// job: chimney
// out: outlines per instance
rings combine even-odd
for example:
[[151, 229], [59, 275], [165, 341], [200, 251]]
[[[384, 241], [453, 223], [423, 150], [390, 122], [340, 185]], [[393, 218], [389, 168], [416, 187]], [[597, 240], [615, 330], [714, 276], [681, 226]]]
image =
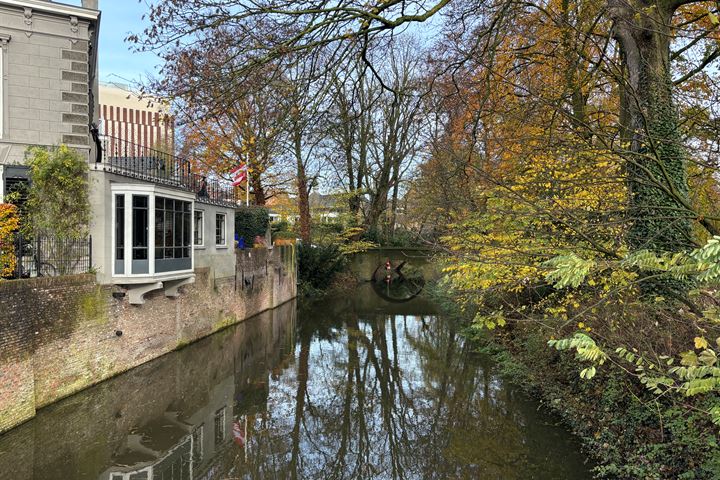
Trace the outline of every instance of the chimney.
[[95, 10], [99, 10], [99, 0], [82, 0], [81, 6], [84, 8]]

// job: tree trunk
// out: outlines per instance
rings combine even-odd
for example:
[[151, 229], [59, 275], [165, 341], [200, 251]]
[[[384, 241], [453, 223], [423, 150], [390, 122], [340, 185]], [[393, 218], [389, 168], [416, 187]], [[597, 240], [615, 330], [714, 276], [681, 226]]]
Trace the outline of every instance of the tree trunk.
[[390, 185], [390, 164], [386, 159], [376, 185], [375, 186], [375, 192], [372, 192], [370, 204], [365, 221], [366, 231], [382, 232], [381, 218], [386, 212], [388, 201], [388, 196]]
[[625, 141], [627, 174], [630, 197], [629, 213], [631, 224], [628, 239], [632, 250], [649, 249], [661, 252], [678, 252], [692, 247], [691, 220], [693, 216], [689, 208], [686, 160], [686, 152], [678, 127], [678, 115], [673, 101], [670, 62], [671, 21], [674, 8], [670, 1], [628, 0], [607, 0], [614, 24], [613, 32], [621, 47], [626, 76], [621, 86], [621, 128]]
[[400, 162], [398, 158], [393, 167], [392, 182], [392, 191], [390, 215], [387, 225], [386, 238], [388, 241], [394, 237], [397, 220], [398, 199], [399, 195], [400, 171]]
[[297, 179], [298, 203], [300, 231], [300, 237], [304, 243], [309, 245], [311, 242], [311, 217], [309, 201], [309, 189], [307, 175], [303, 158], [301, 133], [296, 125], [294, 136], [294, 153], [296, 158], [297, 170]]
[[251, 191], [255, 205], [265, 206], [266, 202], [266, 196], [264, 188], [261, 180], [259, 172], [257, 175], [250, 175], [250, 179]]

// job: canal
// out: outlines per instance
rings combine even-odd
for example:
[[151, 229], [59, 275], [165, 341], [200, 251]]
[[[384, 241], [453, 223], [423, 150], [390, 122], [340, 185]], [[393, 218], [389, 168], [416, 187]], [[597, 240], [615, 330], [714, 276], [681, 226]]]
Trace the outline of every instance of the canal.
[[421, 296], [404, 303], [385, 302], [367, 283], [348, 296], [310, 305], [287, 304], [161, 358], [44, 409], [33, 420], [0, 437], [0, 479], [19, 480], [71, 480], [322, 479], [590, 479], [577, 440], [518, 389], [504, 381], [486, 358], [474, 353], [472, 345], [463, 338], [460, 325], [438, 314], [433, 305]]

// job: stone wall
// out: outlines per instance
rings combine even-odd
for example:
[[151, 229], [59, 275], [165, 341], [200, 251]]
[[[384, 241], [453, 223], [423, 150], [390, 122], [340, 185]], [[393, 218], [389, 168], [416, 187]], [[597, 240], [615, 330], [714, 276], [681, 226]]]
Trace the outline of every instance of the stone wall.
[[[134, 438], [141, 434], [147, 441], [161, 437], [166, 440], [170, 435], [152, 430], [159, 424], [170, 429], [180, 423], [187, 426], [184, 436], [199, 427], [204, 426], [204, 453], [201, 465], [195, 464], [195, 472], [200, 471], [218, 452], [215, 443], [213, 415], [220, 408], [227, 407], [227, 420], [264, 408], [267, 397], [257, 390], [266, 389], [270, 373], [291, 363], [296, 307], [293, 301], [288, 303], [135, 369], [41, 410], [34, 421], [26, 423], [0, 437], [0, 480], [68, 480], [77, 478], [98, 479], [112, 478], [107, 469], [109, 465], [126, 463]], [[146, 460], [152, 463], [174, 448], [174, 444], [153, 447], [159, 454]], [[225, 444], [232, 442], [228, 424]], [[236, 398], [251, 399], [236, 403]], [[284, 350], [278, 345], [289, 345]]]
[[245, 319], [289, 301], [296, 296], [296, 264], [294, 247], [286, 246], [270, 250], [256, 249], [237, 252], [236, 276], [217, 280], [210, 269], [197, 269], [196, 284], [183, 288], [179, 299], [168, 299], [160, 292], [147, 295], [145, 305], [132, 307], [124, 297], [115, 298], [111, 287], [97, 285], [93, 275], [23, 280], [0, 283], [0, 431], [5, 431], [33, 417], [37, 409], [133, 368]]
[[88, 129], [91, 83], [89, 71], [91, 60], [90, 52], [91, 22], [85, 19], [75, 17], [77, 8], [64, 14], [50, 13], [41, 8], [22, 8], [3, 5], [0, 9], [0, 35], [7, 40], [3, 41], [7, 70], [0, 81], [5, 81], [5, 101], [0, 101], [5, 119], [5, 132], [0, 132], [0, 164], [24, 163], [25, 148], [30, 145], [54, 146], [62, 143], [73, 146], [83, 152], [89, 151], [89, 133]]

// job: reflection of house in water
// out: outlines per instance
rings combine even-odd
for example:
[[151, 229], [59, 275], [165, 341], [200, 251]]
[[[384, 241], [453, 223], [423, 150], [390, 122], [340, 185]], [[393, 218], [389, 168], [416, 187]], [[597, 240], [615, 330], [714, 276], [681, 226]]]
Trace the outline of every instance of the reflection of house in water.
[[[246, 453], [253, 420], [248, 417], [267, 410], [267, 401], [269, 393], [268, 378], [273, 368], [287, 366], [293, 343], [292, 334], [294, 322], [283, 319], [279, 321], [249, 321], [236, 327], [235, 341], [227, 341], [234, 346], [221, 370], [212, 372], [211, 376], [217, 375], [217, 379], [200, 379], [194, 384], [185, 384], [184, 394], [175, 398], [162, 415], [146, 421], [141, 425], [132, 428], [119, 448], [115, 450], [112, 459], [114, 465], [99, 476], [99, 480], [202, 480], [220, 477], [233, 469], [233, 460]], [[192, 374], [184, 371], [189, 381]]]
[[233, 394], [235, 389], [234, 376], [229, 376], [217, 385], [210, 394], [210, 402], [189, 416], [176, 412], [166, 412], [163, 417], [153, 420], [134, 430], [127, 437], [127, 441], [122, 450], [116, 453], [114, 460], [116, 464], [100, 476], [100, 480], [189, 480], [198, 478], [208, 467], [210, 462], [220, 451], [229, 447], [231, 442]]

